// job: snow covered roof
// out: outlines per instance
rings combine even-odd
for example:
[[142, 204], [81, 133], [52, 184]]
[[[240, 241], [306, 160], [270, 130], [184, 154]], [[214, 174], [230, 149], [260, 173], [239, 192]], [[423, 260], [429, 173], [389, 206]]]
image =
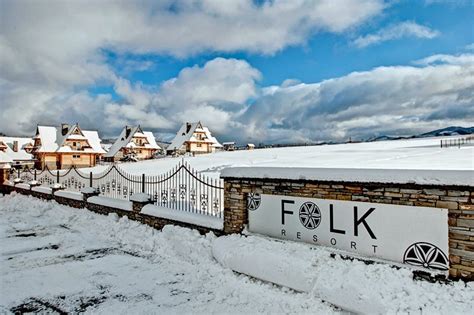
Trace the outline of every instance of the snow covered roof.
[[149, 148], [160, 149], [160, 147], [156, 142], [156, 140], [152, 132], [143, 132], [146, 137], [149, 144], [144, 145]]
[[[212, 136], [212, 135], [208, 128], [202, 126], [201, 122], [196, 122], [192, 123], [184, 123], [179, 130], [177, 134], [171, 143], [166, 150], [179, 150], [183, 146], [185, 142], [197, 142], [212, 143], [212, 146], [217, 147], [222, 147], [222, 145], [218, 142], [216, 138]], [[194, 137], [194, 132], [204, 132], [207, 138], [203, 140], [199, 140]]]
[[13, 161], [13, 160], [9, 155], [4, 152], [0, 151], [0, 163], [12, 163]]
[[[32, 160], [33, 156], [29, 153], [27, 153], [24, 149], [24, 147], [33, 142], [32, 138], [22, 137], [0, 137], [0, 142], [3, 142], [7, 147], [5, 153], [6, 154], [13, 160]], [[16, 152], [13, 150], [15, 141], [19, 142], [18, 143], [18, 151]]]
[[[119, 150], [125, 147], [132, 148], [136, 147], [136, 144], [131, 141], [134, 137], [145, 137], [148, 143], [144, 145], [145, 148], [154, 149], [161, 149], [156, 142], [155, 138], [152, 132], [145, 132], [138, 126], [131, 127], [125, 126], [122, 130], [118, 138], [117, 139], [105, 155], [105, 157], [112, 157], [116, 155]], [[127, 137], [127, 128], [129, 128], [130, 131]]]
[[[70, 127], [66, 135], [62, 135], [61, 127], [47, 126], [37, 126], [37, 136], [41, 141], [41, 145], [36, 152], [77, 152], [100, 153], [105, 153], [101, 145], [101, 141], [97, 131], [81, 130], [77, 124]], [[86, 140], [92, 148], [86, 148], [82, 151], [73, 151], [69, 146], [65, 146], [64, 144], [66, 140]], [[81, 133], [79, 134], [74, 134], [72, 133], [77, 130]]]
[[83, 130], [82, 132], [88, 141], [92, 148], [92, 150], [98, 153], [106, 153], [104, 149], [102, 148], [101, 144], [101, 140], [99, 136], [97, 131], [95, 131]]
[[213, 137], [208, 127], [203, 127], [204, 130], [208, 139], [213, 143], [212, 146], [215, 147], [219, 147], [219, 148], [223, 147], [214, 136]]

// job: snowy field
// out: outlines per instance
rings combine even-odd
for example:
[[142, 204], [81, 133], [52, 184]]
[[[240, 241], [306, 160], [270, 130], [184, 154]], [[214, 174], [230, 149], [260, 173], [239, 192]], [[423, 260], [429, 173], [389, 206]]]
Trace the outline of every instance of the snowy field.
[[[75, 209], [21, 195], [13, 194], [0, 198], [1, 221], [0, 226], [1, 253], [0, 270], [0, 313], [11, 311], [113, 313], [123, 314], [152, 313], [187, 313], [252, 314], [256, 313], [329, 314], [345, 312], [326, 302], [369, 310], [382, 310], [386, 313], [469, 314], [474, 308], [474, 284], [459, 282], [444, 284], [413, 280], [410, 270], [403, 268], [399, 270], [384, 264], [366, 264], [362, 262], [331, 258], [327, 249], [305, 244], [272, 240], [255, 236], [231, 236], [218, 238], [210, 234], [203, 236], [192, 230], [167, 225], [161, 232], [125, 218], [119, 219], [115, 216], [101, 216], [82, 209]], [[275, 282], [295, 286], [295, 279], [302, 279], [297, 284], [305, 294], [237, 274], [224, 266], [246, 268], [257, 277], [263, 279], [270, 278]], [[214, 254], [222, 264], [217, 263]]]
[[[460, 147], [440, 148], [440, 139], [455, 139], [460, 137], [438, 137], [434, 138], [428, 138], [360, 143], [299, 147], [295, 147], [260, 149], [249, 151], [220, 152], [193, 157], [185, 157], [191, 166], [202, 173], [216, 178], [223, 169], [229, 167], [253, 166], [262, 167], [289, 167], [312, 168], [397, 169], [424, 170], [474, 170], [474, 143]], [[120, 167], [130, 173], [137, 174], [145, 173], [149, 175], [155, 175], [167, 172], [178, 163], [179, 159], [167, 157], [162, 159], [120, 164]], [[107, 166], [96, 166], [92, 171], [97, 172], [104, 170]]]

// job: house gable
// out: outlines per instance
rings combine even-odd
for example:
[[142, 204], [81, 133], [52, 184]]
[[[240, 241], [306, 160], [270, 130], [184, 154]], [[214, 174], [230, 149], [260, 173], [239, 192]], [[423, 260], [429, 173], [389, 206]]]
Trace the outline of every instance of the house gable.
[[37, 126], [37, 132], [34, 138], [34, 153], [55, 153], [82, 152], [92, 154], [101, 154], [105, 153], [100, 144], [101, 141], [98, 135], [97, 131], [90, 131], [82, 130], [77, 124], [70, 127], [63, 123], [60, 128], [49, 126]]
[[[144, 132], [139, 125], [134, 127], [129, 126], [125, 126], [122, 130], [119, 136], [104, 157], [111, 158], [121, 155], [126, 151], [143, 150], [148, 150], [152, 152], [160, 149], [156, 142], [152, 133], [150, 132]], [[120, 152], [121, 154], [117, 154]]]
[[211, 134], [208, 128], [203, 126], [201, 122], [189, 123], [188, 122], [183, 124], [175, 137], [167, 149], [168, 152], [179, 151], [183, 151], [203, 153], [211, 152], [215, 146], [221, 146], [215, 138]]

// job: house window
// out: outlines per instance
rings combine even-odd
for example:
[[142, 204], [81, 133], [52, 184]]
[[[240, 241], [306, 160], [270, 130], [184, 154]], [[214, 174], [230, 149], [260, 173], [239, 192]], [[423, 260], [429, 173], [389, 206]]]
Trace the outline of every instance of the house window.
[[73, 142], [73, 146], [76, 147], [76, 142]]
[[197, 147], [202, 147], [202, 144], [201, 143], [197, 143]]
[[80, 155], [73, 155], [73, 159], [80, 159]]

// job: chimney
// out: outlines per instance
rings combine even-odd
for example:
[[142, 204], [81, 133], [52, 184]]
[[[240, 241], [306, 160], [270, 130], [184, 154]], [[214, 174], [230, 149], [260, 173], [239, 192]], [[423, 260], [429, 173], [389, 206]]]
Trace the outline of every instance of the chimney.
[[18, 152], [18, 142], [16, 139], [13, 143], [13, 150], [14, 152]]
[[125, 138], [128, 138], [131, 132], [131, 127], [125, 126], [126, 130]]
[[187, 121], [186, 126], [186, 133], [190, 133], [189, 132], [191, 128], [191, 123], [188, 123]]
[[62, 123], [61, 126], [61, 132], [63, 136], [66, 135], [69, 130], [69, 125], [65, 123]]

